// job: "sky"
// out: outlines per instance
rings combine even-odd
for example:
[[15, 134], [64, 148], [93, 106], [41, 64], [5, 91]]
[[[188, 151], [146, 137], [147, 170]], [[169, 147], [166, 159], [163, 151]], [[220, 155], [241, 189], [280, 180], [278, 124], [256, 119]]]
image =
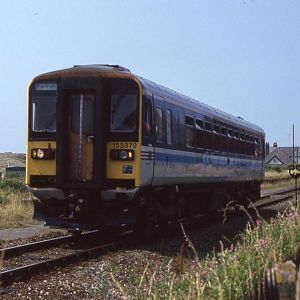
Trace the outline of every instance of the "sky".
[[27, 88], [30, 81], [36, 75], [50, 71], [70, 67], [76, 64], [91, 64], [95, 63], [118, 64], [128, 68], [134, 73], [227, 112], [245, 119], [264, 128], [269, 143], [277, 142], [279, 146], [292, 146], [292, 124], [295, 124], [296, 144], [300, 145], [300, 0], [295, 0], [105, 0], [0, 0], [0, 17], [0, 86], [2, 94], [0, 100], [0, 152], [26, 152], [26, 114]]

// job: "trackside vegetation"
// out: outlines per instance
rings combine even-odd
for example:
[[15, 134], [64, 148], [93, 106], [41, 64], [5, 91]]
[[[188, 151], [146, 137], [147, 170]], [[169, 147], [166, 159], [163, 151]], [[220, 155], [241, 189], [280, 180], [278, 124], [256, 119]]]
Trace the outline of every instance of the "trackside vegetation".
[[[299, 210], [291, 204], [283, 213], [278, 213], [276, 217], [265, 219], [257, 212], [253, 215], [246, 210], [242, 211], [248, 216], [249, 221], [244, 230], [232, 239], [225, 242], [220, 242], [220, 247], [211, 252], [200, 256], [198, 250], [185, 232], [185, 228], [181, 227], [185, 242], [179, 247], [177, 256], [167, 257], [158, 262], [146, 261], [136, 261], [137, 269], [132, 263], [133, 271], [121, 269], [125, 274], [122, 281], [118, 275], [118, 269], [108, 270], [111, 276], [110, 281], [119, 291], [125, 299], [247, 299], [260, 296], [262, 289], [261, 283], [268, 269], [276, 264], [291, 260], [298, 260], [300, 251], [300, 217]], [[22, 178], [7, 178], [0, 181], [0, 228], [10, 228], [32, 224], [33, 205], [31, 200], [31, 195]], [[123, 281], [130, 280], [131, 284]], [[102, 277], [104, 272], [100, 272]]]
[[[225, 246], [220, 242], [220, 250], [209, 254], [203, 258], [199, 258], [192, 242], [186, 235], [185, 251], [179, 250], [179, 254], [169, 262], [166, 273], [166, 266], [161, 266], [165, 270], [160, 270], [160, 266], [149, 269], [149, 264], [140, 276], [140, 280], [135, 290], [128, 291], [112, 277], [116, 285], [126, 298], [151, 299], [249, 299], [259, 297], [263, 291], [262, 281], [268, 269], [276, 264], [291, 260], [296, 260], [300, 244], [300, 218], [295, 207], [291, 206], [286, 211], [267, 221], [260, 217], [254, 221], [249, 214], [250, 220], [246, 226], [245, 231], [234, 241]], [[174, 263], [177, 268], [170, 268]], [[162, 281], [161, 273], [165, 274]]]
[[16, 177], [14, 178], [9, 178], [0, 180], [0, 228], [7, 228], [18, 227], [30, 224], [33, 224], [32, 216], [33, 212], [33, 207], [31, 199], [31, 195], [29, 191], [24, 182], [23, 178]]

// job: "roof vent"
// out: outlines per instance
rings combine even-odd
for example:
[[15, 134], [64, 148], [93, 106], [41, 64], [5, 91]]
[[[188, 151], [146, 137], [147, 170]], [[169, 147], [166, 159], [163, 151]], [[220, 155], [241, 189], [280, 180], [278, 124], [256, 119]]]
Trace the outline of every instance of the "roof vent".
[[87, 65], [74, 65], [74, 68], [99, 68], [104, 67], [118, 69], [120, 71], [130, 72], [130, 70], [122, 66], [118, 65], [102, 64], [91, 64]]

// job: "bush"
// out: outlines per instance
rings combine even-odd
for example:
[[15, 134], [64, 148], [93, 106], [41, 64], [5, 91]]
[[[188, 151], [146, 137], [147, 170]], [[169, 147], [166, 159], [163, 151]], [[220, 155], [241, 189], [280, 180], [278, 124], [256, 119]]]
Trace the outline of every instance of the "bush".
[[11, 177], [13, 178], [8, 178], [1, 180], [0, 181], [0, 189], [5, 191], [12, 192], [27, 192], [28, 190], [27, 186], [26, 186], [23, 178], [19, 177]]
[[266, 171], [271, 171], [280, 173], [284, 171], [285, 169], [285, 167], [276, 165], [277, 166], [272, 166], [268, 165], [266, 166], [265, 167]]

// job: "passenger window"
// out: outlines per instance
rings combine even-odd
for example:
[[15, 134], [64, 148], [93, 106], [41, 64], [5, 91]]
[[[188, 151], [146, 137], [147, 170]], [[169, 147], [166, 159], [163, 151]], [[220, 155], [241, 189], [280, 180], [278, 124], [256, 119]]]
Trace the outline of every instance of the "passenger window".
[[255, 150], [254, 141], [254, 137], [252, 136], [250, 136], [250, 154], [253, 156], [255, 156]]
[[193, 117], [187, 116], [185, 117], [185, 121], [186, 129], [185, 127], [186, 139], [186, 146], [189, 147], [194, 147], [194, 121]]
[[196, 119], [196, 129], [201, 130], [203, 130], [204, 126], [203, 121], [202, 121], [198, 119]]
[[194, 126], [194, 121], [193, 117], [187, 116], [185, 118], [185, 124], [190, 126]]
[[234, 134], [232, 129], [228, 129], [228, 150], [230, 153], [234, 153]]
[[251, 155], [250, 140], [250, 139], [249, 135], [245, 134], [245, 139], [246, 143], [245, 141], [246, 147], [245, 153], [248, 155]]
[[206, 122], [205, 125], [205, 130], [210, 131], [211, 131], [212, 126], [211, 125], [211, 124]]
[[259, 138], [256, 138], [255, 136], [254, 141], [254, 147], [255, 157], [259, 157], [259, 146], [260, 148]]
[[221, 127], [220, 133], [221, 131], [220, 144], [220, 150], [225, 152], [226, 151], [227, 153], [228, 149], [227, 133], [227, 129], [223, 127]]
[[214, 130], [213, 131], [214, 133], [219, 134], [220, 128], [219, 126], [215, 125], [214, 126]]
[[204, 124], [202, 120], [196, 119], [196, 137], [195, 144], [197, 148], [204, 148], [204, 144], [203, 135]]
[[216, 151], [220, 150], [220, 137], [219, 135], [220, 131], [220, 127], [217, 125], [213, 125], [213, 150], [217, 150]]
[[211, 123], [205, 122], [204, 127], [205, 128], [204, 135], [204, 148], [211, 150], [212, 148], [212, 134], [211, 129], [212, 131], [212, 127]]
[[245, 154], [245, 137], [244, 133], [240, 133], [240, 149], [239, 147], [240, 151], [240, 154]]
[[238, 131], [234, 131], [234, 150], [233, 152], [237, 154], [240, 153], [240, 144], [239, 142], [240, 136]]
[[155, 109], [155, 113], [156, 131], [156, 142], [160, 142], [161, 144], [163, 141], [163, 131], [162, 114], [162, 109], [157, 107]]
[[172, 119], [171, 110], [166, 110], [166, 123], [167, 127], [166, 125], [167, 135], [167, 144], [170, 145], [172, 144]]

